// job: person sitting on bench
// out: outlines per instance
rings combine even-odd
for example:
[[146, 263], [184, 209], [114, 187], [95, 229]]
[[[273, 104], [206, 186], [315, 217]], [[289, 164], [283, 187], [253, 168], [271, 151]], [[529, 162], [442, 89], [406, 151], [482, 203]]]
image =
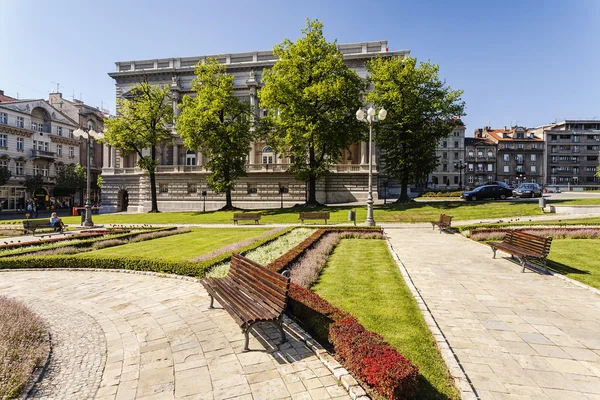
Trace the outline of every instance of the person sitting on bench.
[[51, 213], [50, 222], [50, 226], [54, 228], [54, 230], [58, 232], [62, 232], [64, 229], [64, 225], [61, 219], [58, 217], [56, 212]]

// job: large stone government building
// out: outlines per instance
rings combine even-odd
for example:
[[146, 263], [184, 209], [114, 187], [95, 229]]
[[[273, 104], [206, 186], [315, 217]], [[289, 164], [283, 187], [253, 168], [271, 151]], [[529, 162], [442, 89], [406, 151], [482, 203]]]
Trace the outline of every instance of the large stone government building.
[[[271, 50], [209, 56], [116, 62], [116, 71], [108, 74], [116, 81], [116, 98], [124, 96], [136, 84], [143, 80], [153, 84], [170, 85], [176, 115], [181, 111], [176, 107], [184, 95], [193, 93], [191, 83], [195, 77], [194, 70], [197, 63], [208, 57], [214, 57], [227, 66], [227, 71], [235, 77], [235, 92], [238, 97], [250, 103], [256, 116], [260, 118], [265, 112], [260, 106], [256, 91], [260, 90], [262, 70], [274, 66], [276, 59]], [[159, 207], [162, 211], [216, 209], [224, 205], [224, 196], [218, 195], [207, 189], [205, 179], [210, 173], [205, 167], [203, 154], [187, 149], [175, 131], [173, 141], [158, 149], [160, 161], [156, 176]], [[296, 180], [293, 174], [287, 172], [291, 160], [277, 153], [264, 143], [254, 142], [249, 152], [247, 166], [247, 176], [239, 180], [232, 195], [235, 206], [246, 208], [279, 207], [281, 200], [287, 206], [304, 202], [306, 195], [306, 182]], [[105, 146], [102, 172], [103, 182], [102, 192], [103, 204], [108, 211], [146, 211], [150, 209], [150, 184], [148, 175], [137, 167], [137, 154], [123, 155], [117, 149]], [[317, 185], [317, 199], [324, 203], [339, 203], [366, 199], [369, 155], [367, 143], [361, 142], [342, 150], [342, 161]], [[376, 56], [405, 56], [409, 54], [408, 50], [388, 51], [388, 41], [378, 41], [337, 45], [347, 65], [363, 78], [367, 75], [365, 62]], [[374, 174], [377, 178], [377, 148], [373, 153]], [[374, 179], [374, 190], [380, 187], [378, 179]]]

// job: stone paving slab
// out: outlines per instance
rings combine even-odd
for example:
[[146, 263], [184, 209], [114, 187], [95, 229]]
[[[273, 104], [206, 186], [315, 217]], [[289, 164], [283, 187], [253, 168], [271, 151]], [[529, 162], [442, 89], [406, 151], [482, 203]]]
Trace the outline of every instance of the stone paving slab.
[[346, 399], [350, 398], [319, 359], [294, 332], [287, 329], [289, 343], [279, 346], [279, 334], [275, 328], [257, 329], [251, 337], [250, 344], [251, 352], [243, 352], [244, 335], [231, 317], [222, 309], [208, 310], [209, 298], [203, 287], [197, 282], [149, 275], [85, 271], [0, 271], [0, 294], [23, 300], [44, 318], [61, 344], [55, 347], [50, 363], [60, 366], [44, 376], [36, 388], [39, 398], [154, 399], [276, 399], [280, 398], [303, 399]]
[[[410, 226], [385, 226], [385, 231], [393, 247], [473, 386], [478, 396], [483, 399], [598, 399], [600, 395], [600, 296], [594, 292], [550, 275], [543, 275], [527, 270], [523, 274], [519, 265], [504, 257], [493, 258], [489, 246], [474, 242], [457, 234], [441, 233], [424, 224], [414, 224]], [[589, 257], [600, 258], [598, 254]]]

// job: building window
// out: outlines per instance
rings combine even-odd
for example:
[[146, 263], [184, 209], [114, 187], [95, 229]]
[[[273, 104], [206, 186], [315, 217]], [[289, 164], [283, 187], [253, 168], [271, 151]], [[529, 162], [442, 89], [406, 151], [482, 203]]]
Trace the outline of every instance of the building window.
[[0, 134], [0, 147], [8, 147], [8, 136], [5, 134]]
[[536, 168], [537, 167], [533, 165], [529, 168], [531, 168], [531, 173], [535, 173], [537, 172]]
[[493, 181], [493, 176], [489, 175], [487, 177], [487, 181], [488, 183]]
[[487, 170], [488, 172], [492, 172], [493, 170], [493, 164], [487, 164]]
[[196, 184], [193, 184], [189, 183], [187, 189], [188, 194], [196, 194], [197, 192], [197, 188]]
[[537, 161], [537, 156], [535, 154], [531, 154], [530, 156], [530, 160], [533, 162]]
[[504, 154], [503, 157], [504, 161], [507, 162], [511, 159], [510, 158], [509, 154]]
[[516, 146], [518, 146], [518, 149], [524, 149], [524, 144], [520, 143]]
[[468, 171], [472, 172], [474, 169], [474, 164], [470, 164], [472, 163], [468, 164]]
[[472, 157], [470, 158], [474, 157], [474, 152], [473, 150], [469, 150], [468, 153], [468, 157]]
[[459, 182], [459, 178], [458, 176], [454, 176], [454, 184], [458, 184]]
[[19, 150], [23, 151], [24, 149], [24, 138], [19, 137], [17, 140], [16, 149]]
[[264, 147], [262, 151], [263, 157], [263, 164], [272, 164], [273, 162], [273, 151], [271, 147], [267, 146], [265, 147]]
[[3, 167], [8, 169], [8, 160], [5, 158], [1, 159], [0, 160], [0, 167]]
[[458, 160], [459, 156], [459, 154], [460, 153], [456, 152], [454, 154], [454, 159], [457, 160]]
[[447, 164], [443, 164], [442, 167], [442, 171], [447, 171]]
[[471, 175], [469, 175], [467, 179], [468, 183], [471, 184], [474, 182], [474, 177]]
[[257, 194], [257, 185], [255, 184], [248, 184], [247, 187], [247, 194]]
[[58, 136], [62, 136], [62, 127], [58, 126], [56, 129], [57, 133]]
[[445, 148], [447, 148], [448, 147], [447, 142], [448, 141], [443, 141], [442, 143], [442, 147]]
[[75, 156], [74, 148], [73, 146], [69, 146], [69, 156], [70, 158], [74, 158]]
[[191, 166], [196, 165], [196, 153], [190, 150], [187, 150], [186, 155], [186, 164], [187, 166]]
[[492, 151], [488, 151], [487, 153], [487, 157], [489, 158], [493, 158], [493, 153]]
[[69, 129], [69, 138], [72, 138], [70, 139], [74, 138], [74, 131], [73, 129]]
[[509, 173], [510, 171], [510, 166], [504, 166], [504, 171], [505, 173]]
[[16, 126], [22, 128], [24, 128], [24, 117], [18, 117], [20, 116], [16, 117]]
[[447, 153], [448, 152], [443, 152], [442, 154], [442, 158], [445, 159], [447, 159], [448, 158]]
[[90, 130], [95, 130], [95, 126], [94, 121], [90, 120], [88, 120], [87, 125], [88, 132]]
[[483, 152], [482, 150], [478, 150], [477, 156], [479, 157], [483, 157]]
[[169, 188], [168, 189], [168, 184], [159, 184], [159, 193], [162, 194], [168, 194]]
[[537, 149], [537, 144], [532, 144], [531, 147], [531, 149]]
[[459, 148], [459, 142], [458, 141], [454, 141], [454, 148]]
[[44, 150], [45, 152], [49, 152], [49, 143], [47, 142], [43, 142], [44, 144]]
[[62, 156], [62, 146], [61, 144], [57, 144], [57, 154], [58, 156]]
[[8, 114], [3, 112], [1, 113], [0, 114], [0, 124], [8, 124]]
[[17, 161], [15, 165], [15, 175], [20, 176], [24, 175], [24, 162], [20, 161]]
[[510, 149], [511, 147], [512, 146], [508, 143], [504, 143], [504, 149]]
[[42, 176], [47, 177], [49, 174], [49, 170], [47, 165], [44, 165], [42, 168]]
[[35, 164], [37, 165], [34, 165], [33, 169], [34, 175], [39, 175], [40, 171], [39, 165]]

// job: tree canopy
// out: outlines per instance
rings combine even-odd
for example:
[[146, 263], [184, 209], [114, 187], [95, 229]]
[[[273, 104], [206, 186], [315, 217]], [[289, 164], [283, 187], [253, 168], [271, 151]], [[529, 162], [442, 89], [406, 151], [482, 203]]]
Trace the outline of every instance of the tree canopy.
[[226, 193], [226, 203], [223, 209], [233, 209], [231, 192], [234, 188], [236, 179], [245, 175], [245, 165], [253, 135], [251, 131], [252, 114], [248, 102], [239, 100], [234, 94], [234, 76], [226, 73], [226, 66], [220, 63], [215, 59], [206, 59], [205, 63], [198, 63], [195, 72], [197, 76], [192, 83], [193, 90], [197, 93], [195, 97], [185, 96], [181, 105], [182, 111], [177, 120], [177, 132], [184, 141], [185, 146], [194, 150], [200, 150], [208, 159], [206, 165], [212, 174], [207, 178], [207, 185], [217, 193]]
[[[105, 119], [104, 127], [105, 141], [125, 153], [134, 153], [138, 155], [138, 166], [148, 172], [151, 185], [151, 212], [158, 212], [155, 172], [157, 164], [156, 148], [162, 143], [172, 140], [173, 137], [170, 126], [173, 122], [173, 110], [170, 100], [169, 86], [151, 85], [145, 81], [131, 88], [127, 98], [117, 100], [118, 117]], [[144, 154], [142, 150], [150, 148], [150, 155]]]
[[1, 166], [0, 169], [0, 186], [3, 186], [7, 184], [12, 176], [12, 172], [6, 167]]
[[79, 164], [75, 165], [66, 165], [57, 170], [55, 192], [63, 193], [72, 197], [77, 191], [83, 192], [87, 177], [85, 169]]
[[308, 182], [308, 205], [317, 205], [316, 194], [316, 182], [328, 172], [331, 166], [339, 162], [342, 149], [359, 140], [365, 128], [355, 119], [355, 112], [361, 105], [361, 93], [364, 86], [359, 76], [344, 64], [343, 56], [337, 48], [336, 42], [327, 42], [323, 35], [323, 24], [317, 20], [307, 20], [306, 25], [302, 31], [303, 36], [294, 43], [287, 39], [274, 47], [273, 52], [278, 59], [273, 67], [264, 71], [262, 79], [264, 86], [259, 92], [260, 106], [268, 110], [267, 115], [261, 120], [262, 131], [266, 132], [267, 143], [286, 156], [291, 156], [292, 162], [291, 172], [295, 173], [297, 178]]
[[42, 176], [39, 174], [35, 174], [37, 175], [30, 175], [25, 178], [24, 184], [26, 191], [34, 195], [35, 193], [38, 189], [42, 189], [44, 184], [44, 180]]
[[378, 57], [366, 63], [370, 81], [375, 86], [367, 96], [367, 102], [386, 108], [388, 112], [385, 120], [376, 123], [375, 128], [377, 132], [376, 141], [381, 151], [380, 161], [385, 174], [397, 180], [401, 185], [401, 194], [398, 202], [409, 201], [407, 189], [409, 183], [421, 182], [435, 169], [439, 162], [435, 152], [440, 139], [449, 136], [455, 127], [462, 124], [459, 118], [464, 115], [464, 103], [461, 99], [462, 91], [452, 89], [439, 79], [439, 66], [424, 61], [418, 64], [416, 58], [386, 57]]

